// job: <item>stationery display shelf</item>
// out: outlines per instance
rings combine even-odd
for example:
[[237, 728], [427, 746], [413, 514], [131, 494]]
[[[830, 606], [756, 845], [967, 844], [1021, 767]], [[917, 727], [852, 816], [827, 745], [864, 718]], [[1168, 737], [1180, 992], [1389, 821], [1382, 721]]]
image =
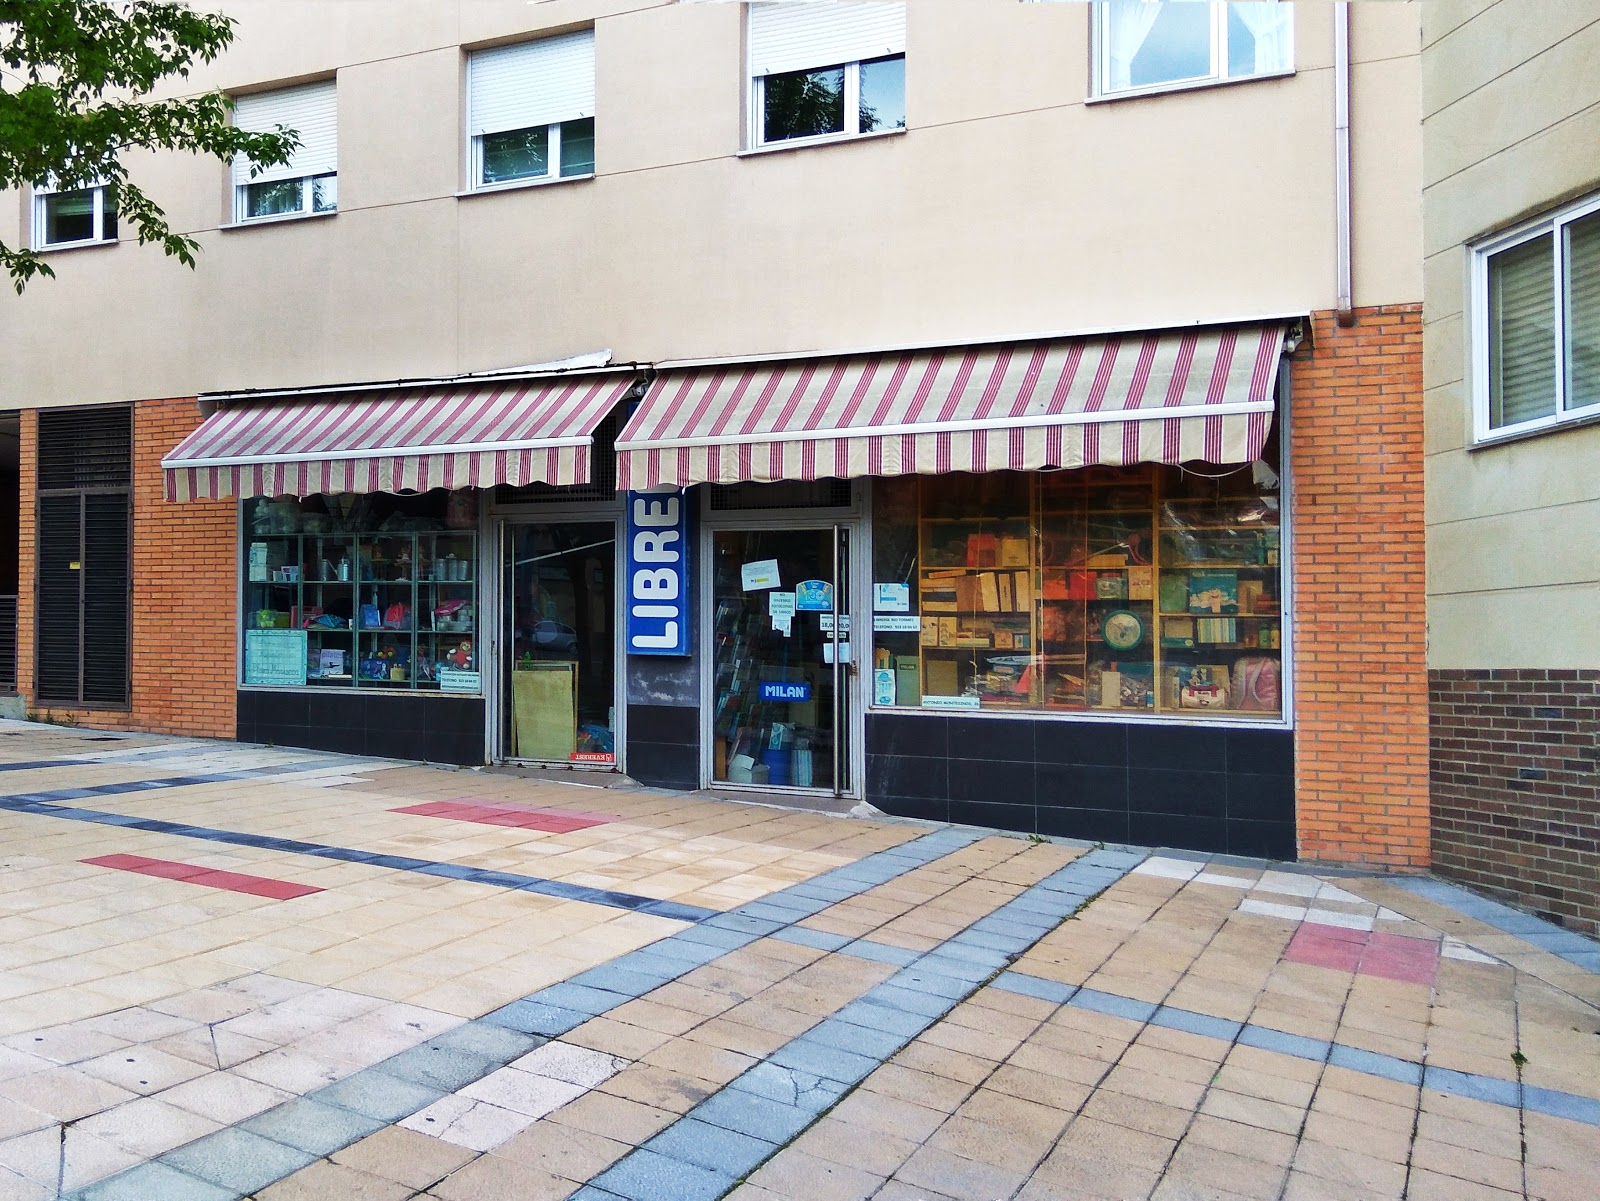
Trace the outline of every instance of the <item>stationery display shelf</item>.
[[334, 534], [311, 532], [251, 535], [247, 538], [244, 624], [247, 638], [244, 683], [277, 683], [285, 665], [282, 655], [275, 656], [272, 679], [251, 658], [250, 634], [255, 631], [280, 631], [305, 635], [305, 683], [359, 689], [439, 691], [442, 672], [476, 673], [477, 538], [474, 532], [371, 531]]

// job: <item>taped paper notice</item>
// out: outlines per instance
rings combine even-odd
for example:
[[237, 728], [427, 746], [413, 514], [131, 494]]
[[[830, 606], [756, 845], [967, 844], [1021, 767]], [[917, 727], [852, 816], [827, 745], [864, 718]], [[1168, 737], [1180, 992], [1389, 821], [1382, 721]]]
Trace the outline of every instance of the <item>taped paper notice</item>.
[[781, 618], [792, 618], [796, 611], [796, 601], [795, 594], [791, 592], [771, 592], [768, 597], [769, 605], [769, 613], [774, 619]]
[[775, 615], [771, 619], [773, 631], [780, 633], [784, 638], [791, 637], [792, 623], [792, 618], [787, 616], [780, 617]]
[[921, 618], [915, 614], [879, 614], [874, 617], [874, 631], [879, 632], [919, 632], [921, 628]]
[[877, 583], [874, 587], [874, 608], [876, 612], [897, 613], [908, 613], [910, 608], [910, 588], [908, 584], [900, 583]]
[[744, 591], [771, 590], [780, 586], [780, 575], [778, 561], [769, 559], [741, 564], [741, 584]]
[[[832, 633], [834, 629], [834, 617], [832, 613], [823, 613], [819, 615], [820, 630], [825, 633]], [[839, 614], [840, 629], [847, 635], [851, 629], [851, 618], [849, 614]]]
[[824, 664], [833, 664], [835, 660], [835, 653], [834, 648], [837, 646], [841, 648], [839, 652], [839, 662], [844, 663], [850, 662], [852, 658], [851, 651], [851, 643], [847, 641], [839, 643], [830, 641], [824, 643], [822, 647], [822, 660]]

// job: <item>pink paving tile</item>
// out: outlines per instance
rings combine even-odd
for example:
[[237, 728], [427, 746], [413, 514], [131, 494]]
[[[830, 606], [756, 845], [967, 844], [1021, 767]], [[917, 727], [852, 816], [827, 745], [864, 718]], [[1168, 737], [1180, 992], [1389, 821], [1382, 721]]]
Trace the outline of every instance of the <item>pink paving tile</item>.
[[1432, 986], [1436, 978], [1439, 961], [1439, 946], [1435, 941], [1410, 937], [1373, 933], [1357, 969], [1360, 973], [1400, 981]]
[[[1284, 954], [1284, 958], [1288, 961], [1352, 972], [1358, 970], [1365, 943], [1365, 934], [1312, 925], [1303, 924], [1297, 930]], [[1361, 942], [1344, 937], [1333, 937], [1334, 932], [1340, 935], [1358, 933]]]
[[565, 833], [610, 823], [618, 820], [615, 816], [585, 812], [467, 801], [442, 801], [398, 808], [390, 811], [484, 824], [532, 829], [553, 833]]
[[205, 868], [173, 861], [158, 860], [136, 855], [116, 854], [82, 860], [86, 864], [179, 881], [217, 889], [282, 900], [292, 899], [324, 891], [320, 888], [246, 874]]

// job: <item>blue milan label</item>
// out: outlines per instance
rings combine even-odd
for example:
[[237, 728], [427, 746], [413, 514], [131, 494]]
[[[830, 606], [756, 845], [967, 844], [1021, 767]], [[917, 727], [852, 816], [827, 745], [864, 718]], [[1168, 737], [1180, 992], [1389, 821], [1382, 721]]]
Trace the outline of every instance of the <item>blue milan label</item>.
[[682, 491], [653, 493], [627, 492], [627, 598], [626, 631], [627, 649], [630, 654], [678, 656], [688, 655], [689, 601], [688, 505]]
[[803, 702], [810, 700], [812, 687], [807, 683], [793, 682], [762, 682], [760, 686], [760, 696], [762, 701]]

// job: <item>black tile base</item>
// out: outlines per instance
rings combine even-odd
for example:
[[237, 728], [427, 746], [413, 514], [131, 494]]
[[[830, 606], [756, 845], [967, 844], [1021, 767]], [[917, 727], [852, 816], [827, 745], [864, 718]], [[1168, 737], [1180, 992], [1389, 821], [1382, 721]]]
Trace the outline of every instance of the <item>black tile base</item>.
[[484, 699], [430, 695], [340, 693], [242, 690], [236, 693], [237, 738], [241, 741], [332, 752], [473, 766], [486, 763]]
[[700, 709], [675, 706], [630, 704], [627, 709], [627, 741], [626, 770], [630, 777], [652, 787], [691, 790], [700, 786], [700, 756], [699, 751]]
[[1296, 854], [1293, 737], [1292, 731], [1108, 722], [1057, 722], [1023, 719], [983, 719], [903, 714], [869, 714], [866, 720], [866, 800], [890, 814], [1099, 841], [1121, 842], [1293, 860]]

